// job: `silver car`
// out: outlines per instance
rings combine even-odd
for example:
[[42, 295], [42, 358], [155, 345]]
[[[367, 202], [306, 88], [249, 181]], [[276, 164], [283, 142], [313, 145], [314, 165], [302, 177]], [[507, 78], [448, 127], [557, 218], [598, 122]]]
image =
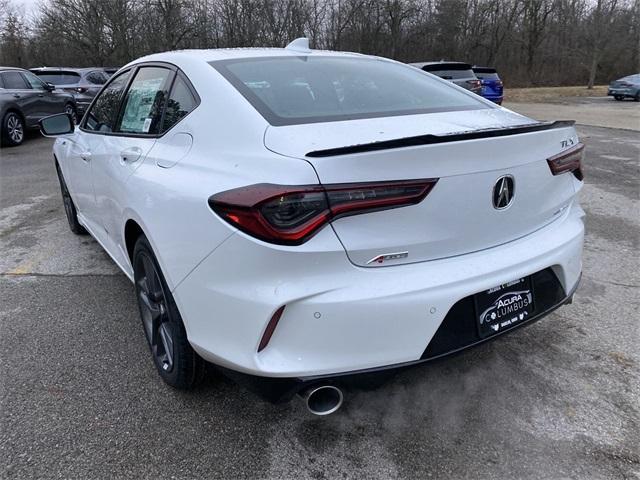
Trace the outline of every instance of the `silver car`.
[[621, 101], [627, 98], [631, 98], [636, 101], [640, 101], [640, 73], [627, 76], [611, 82], [609, 86], [607, 96], [613, 96], [615, 100]]
[[23, 143], [26, 128], [37, 128], [39, 120], [47, 116], [60, 113], [66, 113], [76, 116], [76, 106], [74, 98], [71, 94], [57, 90], [53, 84], [45, 82], [29, 71], [11, 67], [0, 67], [0, 146], [14, 146]]

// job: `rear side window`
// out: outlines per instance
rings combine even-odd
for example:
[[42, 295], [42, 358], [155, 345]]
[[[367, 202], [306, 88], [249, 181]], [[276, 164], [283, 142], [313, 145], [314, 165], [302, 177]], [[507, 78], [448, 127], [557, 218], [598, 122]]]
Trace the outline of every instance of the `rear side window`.
[[91, 72], [86, 76], [86, 80], [90, 83], [97, 85], [102, 85], [106, 82], [107, 78], [100, 72]]
[[197, 106], [197, 101], [183, 77], [180, 73], [176, 78], [168, 101], [164, 117], [162, 130], [165, 131], [170, 129]]
[[168, 93], [168, 84], [172, 74], [170, 69], [159, 67], [142, 67], [137, 72], [127, 92], [124, 103], [117, 131], [123, 133], [146, 134], [159, 134], [162, 113]]
[[75, 84], [80, 81], [80, 74], [73, 72], [59, 72], [34, 72], [37, 76], [45, 82], [51, 83], [55, 85], [62, 85]]
[[474, 98], [426, 75], [413, 67], [388, 61], [369, 58], [322, 56], [288, 56], [225, 60], [209, 63], [215, 68], [273, 125], [286, 125], [437, 112], [489, 108]]
[[123, 91], [127, 84], [130, 75], [130, 71], [126, 71], [114, 78], [112, 82], [102, 91], [96, 99], [91, 108], [85, 117], [84, 126], [86, 130], [102, 132], [111, 132], [113, 131]]
[[8, 71], [1, 74], [5, 90], [6, 89], [28, 89], [30, 88], [21, 74], [17, 71]]

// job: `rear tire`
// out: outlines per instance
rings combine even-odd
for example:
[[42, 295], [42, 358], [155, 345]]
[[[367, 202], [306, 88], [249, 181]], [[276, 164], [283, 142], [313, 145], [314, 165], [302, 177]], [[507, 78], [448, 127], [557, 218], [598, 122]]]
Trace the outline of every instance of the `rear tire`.
[[18, 113], [11, 111], [6, 113], [0, 126], [0, 132], [1, 142], [3, 146], [17, 146], [23, 143], [25, 134], [25, 126], [24, 121]]
[[79, 223], [77, 215], [77, 210], [69, 192], [63, 176], [58, 164], [56, 162], [56, 169], [61, 191], [64, 207], [70, 230], [77, 235], [86, 235], [87, 233], [86, 229]]
[[624, 96], [622, 95], [615, 95], [614, 98], [615, 100], [620, 101], [624, 100]]
[[133, 264], [136, 295], [143, 327], [151, 352], [154, 363], [162, 379], [172, 387], [183, 390], [189, 389], [197, 385], [203, 378], [205, 363], [197, 354], [189, 344], [185, 328], [176, 304], [163, 276], [157, 260], [147, 239], [142, 234], [136, 242], [133, 254]]

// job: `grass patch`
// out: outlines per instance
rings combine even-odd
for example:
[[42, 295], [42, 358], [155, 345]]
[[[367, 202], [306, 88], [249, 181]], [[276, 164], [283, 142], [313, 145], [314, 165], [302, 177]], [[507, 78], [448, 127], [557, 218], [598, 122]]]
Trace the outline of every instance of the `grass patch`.
[[532, 103], [553, 103], [567, 97], [587, 97], [606, 96], [607, 92], [607, 85], [598, 85], [590, 90], [583, 86], [555, 87], [516, 88], [505, 88], [505, 101], [509, 102]]

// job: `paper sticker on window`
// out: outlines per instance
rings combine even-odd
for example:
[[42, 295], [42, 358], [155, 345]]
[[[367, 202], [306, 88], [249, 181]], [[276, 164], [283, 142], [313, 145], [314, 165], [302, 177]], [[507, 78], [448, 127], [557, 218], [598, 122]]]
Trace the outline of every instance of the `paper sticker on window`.
[[147, 117], [144, 121], [143, 127], [143, 131], [144, 133], [148, 133], [151, 125], [152, 119], [153, 118]]

